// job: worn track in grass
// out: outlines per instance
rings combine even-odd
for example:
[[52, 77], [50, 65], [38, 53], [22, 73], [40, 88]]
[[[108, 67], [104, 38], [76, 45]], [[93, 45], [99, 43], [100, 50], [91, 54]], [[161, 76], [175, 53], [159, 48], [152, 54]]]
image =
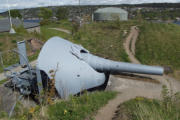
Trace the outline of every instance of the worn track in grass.
[[[165, 75], [163, 76], [144, 75], [140, 75], [136, 74], [135, 77], [135, 81], [133, 77], [131, 78], [119, 77], [111, 76], [108, 85], [107, 90], [111, 90], [119, 92], [118, 96], [114, 99], [110, 101], [109, 102], [107, 105], [100, 109], [95, 117], [95, 120], [111, 120], [115, 114], [116, 109], [117, 111], [117, 106], [122, 103], [128, 100], [135, 98], [136, 96], [140, 96], [148, 98], [152, 98], [161, 99], [161, 94], [162, 86], [165, 85], [174, 92], [176, 92], [180, 91], [180, 85], [179, 81], [175, 80], [175, 79]], [[132, 63], [140, 64], [140, 63], [135, 57], [135, 51], [136, 47], [135, 46], [139, 33], [139, 31], [137, 27], [136, 26], [132, 26], [129, 34], [124, 43], [124, 48], [129, 57], [129, 58]], [[141, 80], [137, 80], [137, 76], [144, 77], [151, 80], [155, 80], [159, 81], [159, 84], [155, 82], [146, 82]]]

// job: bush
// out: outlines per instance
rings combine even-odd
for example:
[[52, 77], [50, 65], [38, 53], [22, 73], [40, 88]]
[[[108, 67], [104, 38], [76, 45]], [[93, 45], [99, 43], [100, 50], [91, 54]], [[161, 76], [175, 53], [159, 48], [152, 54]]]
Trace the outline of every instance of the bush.
[[59, 8], [58, 9], [56, 13], [56, 17], [59, 19], [57, 20], [63, 20], [68, 18], [68, 15], [69, 13], [67, 8], [61, 8], [63, 7]]
[[18, 42], [15, 40], [11, 40], [11, 43], [16, 44]]
[[10, 10], [11, 14], [12, 17], [15, 18], [17, 17], [21, 19], [22, 17], [21, 12], [20, 14], [19, 10]]
[[79, 28], [80, 28], [79, 24], [75, 23], [73, 23], [72, 26], [72, 35], [73, 35], [78, 32]]
[[45, 19], [41, 21], [40, 24], [41, 26], [46, 25], [48, 25], [52, 22], [50, 20], [46, 19]]
[[25, 26], [21, 25], [17, 27], [15, 26], [14, 26], [16, 33], [20, 33], [25, 34], [27, 33], [27, 30], [23, 27]]
[[44, 19], [50, 19], [53, 15], [53, 13], [51, 9], [45, 8], [40, 8], [40, 10], [39, 17], [40, 17]]

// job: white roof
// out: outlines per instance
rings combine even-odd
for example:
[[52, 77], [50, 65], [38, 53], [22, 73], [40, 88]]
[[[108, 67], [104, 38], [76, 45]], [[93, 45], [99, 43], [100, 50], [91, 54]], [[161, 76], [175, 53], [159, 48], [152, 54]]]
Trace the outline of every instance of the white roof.
[[96, 10], [95, 13], [128, 13], [128, 12], [120, 8], [114, 7], [109, 7], [105, 8], [101, 8]]

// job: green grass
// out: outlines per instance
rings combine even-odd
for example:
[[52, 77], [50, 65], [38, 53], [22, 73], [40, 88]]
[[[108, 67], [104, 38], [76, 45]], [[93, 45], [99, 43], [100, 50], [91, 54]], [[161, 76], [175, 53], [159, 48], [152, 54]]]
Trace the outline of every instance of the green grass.
[[54, 120], [83, 120], [87, 118], [91, 118], [92, 120], [92, 115], [101, 107], [108, 103], [108, 101], [116, 96], [116, 93], [114, 92], [94, 92], [96, 93], [86, 94], [80, 97], [73, 97], [68, 101], [64, 101], [57, 103], [54, 105], [49, 106], [48, 109], [49, 119]]
[[2, 80], [0, 81], [0, 85], [5, 84], [3, 83], [7, 82], [7, 79]]
[[[180, 94], [178, 93], [174, 94], [176, 95], [171, 95], [168, 91], [167, 93], [167, 89], [165, 88], [162, 93], [162, 100], [150, 99], [145, 98], [141, 97], [137, 97], [134, 99], [127, 101], [119, 106], [118, 109], [116, 116], [114, 120], [179, 120], [180, 118]], [[125, 118], [127, 119], [124, 119]]]
[[170, 66], [174, 69], [176, 69], [180, 70], [180, 26], [173, 24], [167, 24], [155, 23], [145, 22], [140, 28], [140, 35], [138, 40], [136, 44], [136, 56], [142, 63], [146, 64], [155, 65]]
[[49, 28], [55, 28], [53, 27], [59, 28], [57, 27], [64, 28], [62, 27], [64, 24], [65, 28], [64, 26], [65, 29], [68, 28], [68, 30], [72, 29], [70, 23], [62, 22], [64, 23], [58, 24], [54, 24], [43, 26], [41, 28], [41, 32], [43, 32], [39, 35], [37, 35], [38, 38], [44, 41], [46, 41], [50, 38], [54, 36], [58, 36], [71, 41], [77, 44], [80, 44], [90, 51], [92, 53], [98, 55], [102, 57], [108, 58], [113, 60], [124, 61], [129, 61], [128, 56], [125, 52], [123, 48], [123, 43], [126, 36], [123, 36], [123, 34], [124, 30], [125, 30], [129, 31], [131, 26], [136, 24], [136, 22], [134, 21], [120, 22], [114, 21], [116, 22], [105, 22], [93, 23], [85, 25], [79, 29], [80, 30], [73, 35], [62, 32], [56, 30], [48, 29]]
[[[35, 37], [35, 34], [33, 33], [29, 33], [21, 26], [18, 27], [15, 27], [15, 29], [17, 33], [15, 34], [9, 34], [8, 32], [4, 33], [0, 33], [0, 51], [2, 52], [2, 56], [4, 65], [4, 67], [7, 67], [13, 64], [15, 64], [19, 62], [19, 58], [17, 54], [9, 50], [15, 49], [13, 48], [17, 48], [17, 46], [16, 42], [20, 41], [27, 40], [31, 39]], [[39, 52], [34, 55], [29, 57], [31, 62], [33, 60], [34, 60], [38, 57], [36, 56]], [[30, 50], [30, 46], [27, 44], [26, 43], [27, 49], [27, 53], [28, 53], [32, 52]], [[1, 65], [0, 68], [0, 72], [3, 72], [3, 69]]]
[[[17, 48], [16, 42], [30, 39], [34, 38], [38, 38], [43, 41], [45, 42], [46, 41], [50, 38], [54, 36], [57, 36], [62, 37], [66, 39], [68, 39], [72, 36], [67, 34], [66, 33], [48, 29], [49, 28], [58, 27], [67, 28], [65, 29], [70, 29], [71, 26], [69, 22], [63, 21], [59, 23], [61, 24], [57, 24], [53, 23], [50, 25], [46, 26], [42, 26], [41, 29], [41, 34], [35, 33], [29, 33], [21, 26], [20, 26], [16, 28], [15, 26], [15, 29], [17, 33], [15, 34], [4, 33], [0, 33], [0, 51], [4, 52], [2, 53], [4, 65], [6, 67], [10, 66], [10, 65], [18, 63], [19, 59], [17, 54], [15, 54], [11, 51], [12, 52], [8, 51], [11, 50], [15, 48]], [[32, 61], [36, 59], [37, 59], [39, 52], [38, 50], [34, 55], [30, 56], [29, 55], [29, 60]], [[29, 54], [30, 50], [30, 47], [27, 43], [27, 51]], [[3, 69], [1, 65], [0, 68], [0, 72], [3, 72]], [[62, 27], [63, 26], [65, 27]]]
[[[36, 33], [27, 33], [27, 31], [20, 26], [21, 27], [16, 28], [17, 34], [11, 35], [8, 33], [1, 33], [0, 36], [0, 49], [2, 49], [2, 51], [6, 51], [10, 49], [16, 48], [16, 46], [15, 42], [32, 38], [37, 38], [42, 41], [45, 42], [50, 38], [56, 36], [58, 36], [71, 41], [75, 43], [80, 44], [90, 51], [92, 53], [96, 55], [114, 60], [120, 61], [124, 61], [128, 62], [129, 61], [128, 56], [125, 52], [123, 48], [123, 43], [126, 36], [123, 35], [124, 31], [124, 30], [129, 31], [131, 26], [137, 24], [136, 21], [132, 21], [122, 22], [118, 21], [112, 22], [105, 22], [93, 23], [85, 25], [79, 29], [79, 31], [74, 34], [75, 35], [65, 33], [60, 31], [49, 29], [50, 28], [62, 28], [70, 30], [72, 30], [72, 26], [70, 22], [65, 21], [61, 21], [57, 24], [58, 23], [53, 23], [49, 25], [47, 25], [41, 26], [41, 32], [40, 34]], [[12, 54], [10, 54], [6, 52], [3, 56], [5, 67], [14, 64], [18, 62], [18, 56], [11, 53]], [[34, 55], [29, 57], [30, 61], [34, 60], [38, 57], [39, 51]], [[29, 53], [30, 49], [27, 44], [27, 50]], [[0, 67], [1, 72], [3, 71], [2, 67]]]
[[61, 28], [66, 29], [71, 31], [72, 29], [72, 23], [66, 20], [63, 20], [59, 21], [57, 23], [49, 25], [54, 28], [59, 28], [57, 27]]
[[[41, 29], [41, 34], [38, 36], [36, 37], [38, 37], [43, 41], [45, 42], [46, 41], [50, 38], [56, 36], [63, 37], [61, 38], [67, 39], [71, 38], [71, 35], [68, 34], [60, 31], [50, 29], [48, 28], [52, 28], [52, 27], [48, 25], [46, 26], [42, 26]], [[56, 28], [58, 28], [57, 26]]]
[[26, 33], [20, 33], [14, 34], [4, 33], [0, 33], [0, 43], [1, 43], [0, 47], [0, 51], [6, 51], [11, 49], [16, 48], [16, 45], [15, 40], [16, 42], [26, 40], [33, 38], [33, 35]]
[[0, 19], [3, 18], [4, 18], [4, 17], [0, 15]]
[[[11, 119], [14, 120], [27, 120], [25, 119], [32, 120], [30, 119], [37, 120], [83, 120], [87, 119], [89, 120], [94, 118], [92, 117], [96, 114], [97, 110], [104, 106], [104, 105], [108, 103], [108, 101], [116, 97], [117, 93], [115, 92], [99, 92], [87, 93], [87, 92], [82, 95], [78, 97], [74, 96], [72, 96], [68, 99], [70, 100], [59, 100], [55, 102], [55, 103], [51, 105], [41, 106], [37, 106], [28, 110], [27, 108], [23, 108], [22, 104], [19, 101], [17, 105], [16, 105], [14, 114]], [[3, 113], [1, 118], [6, 118], [6, 115], [5, 117]]]
[[114, 60], [121, 61], [129, 61], [128, 56], [125, 52], [123, 48], [123, 43], [125, 39], [126, 36], [123, 36], [124, 30], [125, 30], [129, 31], [131, 26], [136, 24], [135, 23], [134, 21], [130, 21], [122, 22], [114, 21], [116, 22], [101, 22], [84, 25], [73, 37], [73, 42], [80, 44], [83, 46], [92, 53], [98, 55], [102, 57], [107, 58]]

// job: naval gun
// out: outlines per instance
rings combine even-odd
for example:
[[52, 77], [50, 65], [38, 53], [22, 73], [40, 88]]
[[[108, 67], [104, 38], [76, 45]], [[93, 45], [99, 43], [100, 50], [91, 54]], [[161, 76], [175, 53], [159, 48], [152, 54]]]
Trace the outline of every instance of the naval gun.
[[[145, 65], [120, 62], [110, 60], [99, 57], [92, 54], [86, 49], [79, 45], [73, 43], [64, 39], [57, 37], [53, 37], [46, 42], [42, 48], [38, 57], [36, 67], [32, 68], [29, 64], [26, 56], [25, 43], [21, 44], [22, 42], [18, 44], [18, 51], [20, 58], [20, 64], [28, 66], [22, 72], [14, 73], [10, 76], [12, 85], [17, 87], [20, 91], [21, 94], [27, 95], [31, 94], [35, 91], [38, 91], [38, 93], [48, 84], [48, 80], [55, 79], [55, 87], [58, 93], [61, 98], [65, 98], [71, 95], [75, 95], [79, 93], [84, 90], [90, 90], [102, 86], [106, 87], [110, 74], [129, 73], [149, 74], [152, 75], [163, 75], [164, 71], [164, 67], [153, 66], [149, 66]], [[55, 70], [56, 74], [53, 76], [50, 71]]]

